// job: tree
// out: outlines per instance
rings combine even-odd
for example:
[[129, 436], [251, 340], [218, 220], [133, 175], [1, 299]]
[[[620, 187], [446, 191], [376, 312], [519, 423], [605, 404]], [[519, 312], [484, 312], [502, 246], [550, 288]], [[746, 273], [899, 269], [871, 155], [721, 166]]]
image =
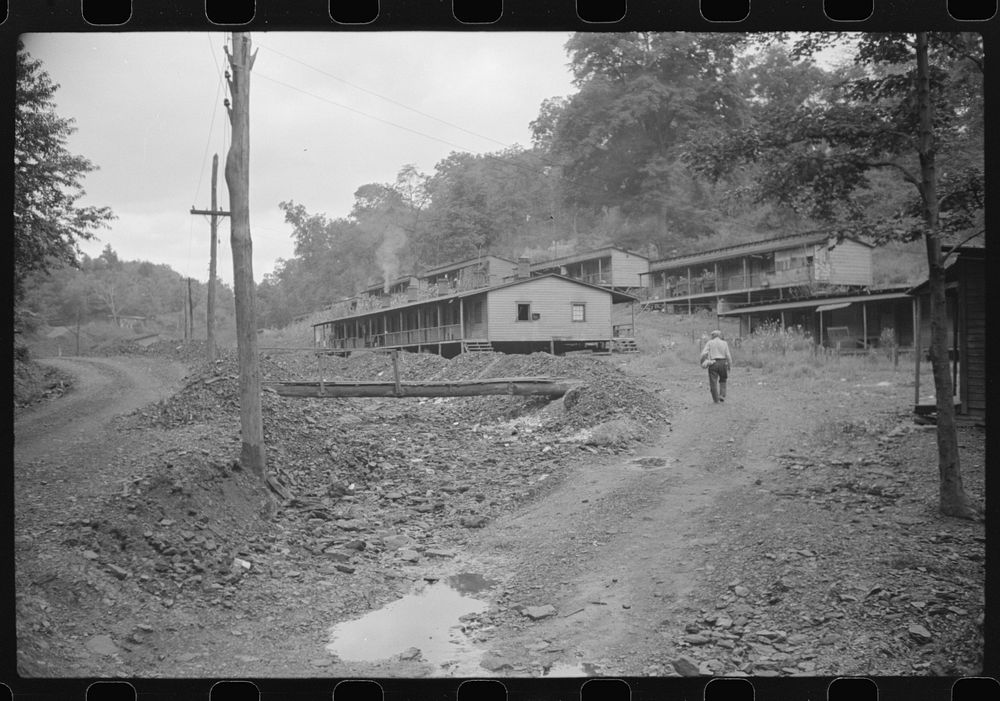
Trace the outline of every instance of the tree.
[[680, 150], [692, 132], [718, 124], [737, 126], [742, 120], [746, 105], [733, 72], [738, 47], [745, 39], [738, 34], [710, 34], [637, 32], [629, 33], [577, 33], [566, 43], [578, 92], [567, 99], [546, 101], [532, 127], [536, 145], [548, 148], [548, 155], [562, 167], [564, 197], [570, 202], [597, 212], [618, 207], [634, 220], [646, 219], [661, 241], [672, 235], [691, 236], [703, 234], [701, 211], [711, 203], [692, 183], [679, 160]]
[[14, 210], [14, 278], [15, 300], [21, 300], [25, 277], [33, 271], [46, 271], [56, 264], [75, 264], [79, 254], [78, 241], [93, 238], [95, 229], [105, 225], [114, 218], [110, 209], [106, 207], [81, 206], [78, 202], [85, 194], [82, 185], [83, 176], [97, 168], [90, 161], [67, 150], [66, 141], [74, 131], [73, 120], [56, 115], [53, 97], [58, 87], [43, 69], [39, 61], [32, 59], [19, 40], [17, 48], [15, 73]]
[[[940, 511], [947, 515], [971, 518], [979, 513], [962, 487], [946, 335], [944, 242], [983, 235], [982, 41], [976, 34], [919, 33], [915, 34], [865, 34], [854, 38], [855, 62], [864, 71], [846, 82], [838, 94], [827, 99], [791, 105], [776, 104], [746, 129], [705, 135], [685, 156], [695, 171], [719, 179], [741, 162], [759, 164], [756, 197], [783, 203], [841, 227], [843, 233], [866, 234], [875, 241], [924, 239], [928, 263], [931, 304], [931, 360], [936, 391]], [[911, 200], [894, 217], [872, 216], [866, 204], [874, 174], [891, 173], [912, 188]], [[832, 43], [850, 41], [841, 34], [807, 35], [795, 44], [795, 54], [807, 56]]]

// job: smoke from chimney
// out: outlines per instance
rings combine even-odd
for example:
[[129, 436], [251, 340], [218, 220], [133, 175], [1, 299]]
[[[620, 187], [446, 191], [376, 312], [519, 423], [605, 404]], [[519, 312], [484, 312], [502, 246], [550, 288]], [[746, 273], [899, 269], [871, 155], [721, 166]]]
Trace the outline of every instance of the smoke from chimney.
[[405, 230], [394, 224], [389, 224], [384, 231], [382, 241], [376, 251], [376, 263], [381, 268], [384, 280], [383, 291], [387, 293], [392, 281], [398, 276], [400, 267], [398, 255], [399, 250], [407, 243], [407, 236]]

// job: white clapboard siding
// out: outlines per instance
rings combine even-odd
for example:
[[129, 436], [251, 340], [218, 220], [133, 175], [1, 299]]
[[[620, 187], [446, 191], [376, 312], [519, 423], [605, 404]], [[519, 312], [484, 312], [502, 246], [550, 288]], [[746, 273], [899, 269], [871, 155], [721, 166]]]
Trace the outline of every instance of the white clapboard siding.
[[[487, 313], [489, 328], [488, 336], [491, 341], [602, 340], [612, 338], [611, 312], [612, 304], [610, 292], [553, 277], [541, 277], [488, 292]], [[540, 315], [538, 320], [517, 321], [517, 306], [520, 302], [531, 304], [531, 313]], [[586, 321], [574, 323], [571, 318], [573, 302], [586, 304]]]
[[846, 239], [829, 251], [830, 273], [830, 280], [831, 284], [848, 285], [872, 285], [872, 259], [870, 247], [852, 240]]
[[649, 262], [647, 258], [615, 249], [612, 253], [613, 274], [611, 284], [616, 287], [639, 287], [643, 284], [639, 275], [649, 272]]

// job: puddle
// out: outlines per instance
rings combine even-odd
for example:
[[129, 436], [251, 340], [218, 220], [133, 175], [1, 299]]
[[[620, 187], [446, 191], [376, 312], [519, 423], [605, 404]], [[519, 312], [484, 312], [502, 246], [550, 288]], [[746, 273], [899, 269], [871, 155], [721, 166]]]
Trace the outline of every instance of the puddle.
[[592, 663], [578, 663], [574, 664], [568, 663], [556, 663], [546, 669], [543, 676], [550, 677], [591, 677], [598, 676], [596, 665]]
[[477, 574], [461, 573], [428, 585], [356, 620], [341, 623], [331, 629], [331, 641], [326, 647], [327, 651], [346, 661], [372, 662], [390, 659], [414, 647], [420, 650], [419, 660], [441, 667], [447, 665], [449, 673], [469, 674], [482, 672], [479, 663], [484, 651], [475, 647], [472, 641], [461, 632], [459, 618], [463, 615], [485, 611], [490, 606], [487, 602], [468, 596], [492, 587], [496, 582]]

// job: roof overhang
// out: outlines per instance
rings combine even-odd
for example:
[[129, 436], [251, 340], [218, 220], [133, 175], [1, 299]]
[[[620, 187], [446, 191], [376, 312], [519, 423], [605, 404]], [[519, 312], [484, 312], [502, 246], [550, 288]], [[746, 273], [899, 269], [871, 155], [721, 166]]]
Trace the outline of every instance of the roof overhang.
[[569, 264], [593, 259], [602, 258], [612, 255], [616, 251], [623, 254], [639, 258], [643, 260], [650, 260], [647, 256], [614, 246], [611, 246], [569, 255], [547, 260], [539, 261], [531, 263], [531, 269], [536, 270], [560, 267], [564, 264]]
[[822, 306], [824, 311], [836, 308], [844, 308], [855, 302], [869, 302], [899, 300], [907, 300], [912, 298], [905, 291], [891, 292], [807, 300], [801, 300], [771, 304], [765, 304], [732, 309], [719, 312], [723, 316], [737, 316], [743, 314], [747, 314], [795, 309], [812, 309], [818, 312]]
[[821, 312], [832, 311], [848, 307], [853, 303], [851, 302], [840, 302], [830, 304], [822, 305], [816, 308], [815, 312]]

